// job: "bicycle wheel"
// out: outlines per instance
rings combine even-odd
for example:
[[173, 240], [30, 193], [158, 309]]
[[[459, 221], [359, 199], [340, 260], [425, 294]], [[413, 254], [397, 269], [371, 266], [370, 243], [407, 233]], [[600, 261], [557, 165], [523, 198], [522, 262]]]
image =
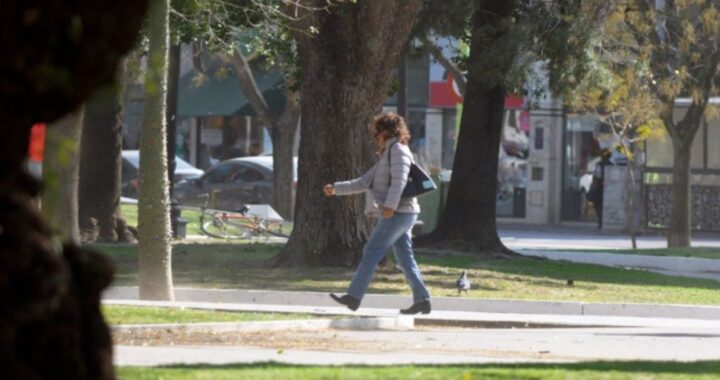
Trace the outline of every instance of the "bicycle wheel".
[[244, 226], [227, 219], [222, 213], [205, 211], [201, 216], [201, 221], [200, 225], [203, 232], [209, 236], [222, 239], [245, 239], [251, 237], [251, 231]]

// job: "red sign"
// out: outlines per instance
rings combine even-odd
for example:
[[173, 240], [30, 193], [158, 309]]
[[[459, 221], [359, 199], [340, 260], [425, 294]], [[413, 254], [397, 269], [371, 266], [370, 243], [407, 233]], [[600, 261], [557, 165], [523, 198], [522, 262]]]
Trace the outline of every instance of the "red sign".
[[30, 139], [28, 151], [28, 156], [29, 160], [39, 162], [43, 161], [44, 150], [45, 140], [45, 135], [46, 125], [43, 123], [35, 123], [31, 129], [30, 135]]
[[[429, 107], [446, 108], [455, 108], [456, 105], [463, 102], [463, 98], [460, 94], [457, 85], [451, 75], [448, 74], [446, 80], [442, 82], [430, 82], [430, 90]], [[524, 108], [525, 101], [523, 96], [517, 95], [507, 95], [505, 102], [505, 108], [510, 108], [515, 109]]]

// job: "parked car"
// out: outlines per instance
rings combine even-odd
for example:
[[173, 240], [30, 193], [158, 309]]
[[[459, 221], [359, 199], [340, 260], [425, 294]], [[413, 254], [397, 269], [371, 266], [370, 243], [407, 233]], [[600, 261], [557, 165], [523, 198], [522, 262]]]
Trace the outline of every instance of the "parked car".
[[[215, 203], [213, 207], [224, 210], [238, 210], [247, 204], [271, 204], [273, 196], [273, 158], [269, 156], [249, 156], [223, 161], [207, 170], [205, 174], [199, 178], [182, 181], [175, 186], [175, 197], [178, 202], [187, 206], [201, 206], [205, 200], [199, 196], [203, 194], [215, 193]], [[293, 181], [297, 182], [297, 156], [294, 160], [294, 172]]]
[[[138, 190], [139, 162], [140, 156], [138, 150], [122, 150], [122, 161], [121, 192], [122, 196], [136, 199]], [[196, 168], [182, 159], [176, 156], [176, 167], [174, 173], [174, 184], [186, 179], [198, 178], [204, 174], [203, 170]]]

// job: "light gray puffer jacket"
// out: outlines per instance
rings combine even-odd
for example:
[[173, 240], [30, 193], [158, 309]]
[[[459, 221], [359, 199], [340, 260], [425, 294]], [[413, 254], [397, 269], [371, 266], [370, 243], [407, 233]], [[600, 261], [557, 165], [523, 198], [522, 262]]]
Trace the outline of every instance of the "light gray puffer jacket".
[[[399, 213], [420, 213], [420, 208], [415, 197], [403, 198], [401, 196], [407, 182], [411, 164], [414, 158], [408, 146], [400, 143], [394, 143], [398, 140], [394, 138], [386, 141], [384, 152], [376, 164], [360, 177], [349, 181], [336, 182], [333, 186], [337, 195], [345, 195], [366, 192], [366, 204], [365, 213], [372, 215], [379, 215], [381, 208], [386, 207], [394, 210]], [[393, 154], [390, 161], [388, 155]]]

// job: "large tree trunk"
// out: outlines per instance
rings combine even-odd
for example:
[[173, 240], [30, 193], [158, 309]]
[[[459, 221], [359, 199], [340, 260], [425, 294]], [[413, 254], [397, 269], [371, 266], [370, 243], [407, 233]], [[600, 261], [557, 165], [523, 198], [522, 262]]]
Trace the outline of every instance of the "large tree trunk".
[[665, 127], [672, 139], [673, 145], [673, 173], [671, 195], [672, 202], [671, 209], [671, 217], [668, 235], [668, 247], [691, 247], [691, 225], [692, 203], [691, 180], [692, 170], [691, 166], [692, 146], [703, 119], [709, 96], [707, 94], [704, 99], [690, 105], [682, 120], [676, 123], [672, 118], [672, 111], [674, 107], [674, 102], [665, 107], [663, 118]]
[[[326, 198], [321, 190], [325, 183], [356, 177], [369, 167], [374, 158], [367, 126], [374, 114], [380, 111], [421, 3], [417, 0], [375, 0], [341, 4], [332, 8], [330, 12], [315, 12], [303, 14], [297, 26], [296, 38], [303, 76], [300, 93], [302, 113], [299, 159], [299, 174], [294, 229], [286, 247], [275, 259], [276, 264], [287, 266], [351, 266], [358, 262], [369, 231], [369, 224], [363, 214], [363, 201], [360, 196]], [[318, 28], [319, 33], [315, 35], [308, 34], [311, 25]], [[326, 4], [318, 0], [315, 5]]]
[[139, 236], [138, 252], [139, 256], [139, 279], [140, 299], [163, 300], [173, 300], [174, 296], [172, 279], [168, 182], [166, 140], [166, 122], [165, 117], [166, 103], [169, 35], [168, 31], [169, 15], [169, 0], [151, 0], [148, 16], [148, 34], [149, 42], [144, 104], [140, 142], [140, 179], [138, 205], [139, 224], [138, 228]]
[[121, 214], [120, 199], [122, 159], [122, 127], [124, 88], [122, 81], [125, 71], [126, 62], [124, 58], [119, 65], [115, 84], [97, 91], [91, 100], [86, 104], [80, 155], [79, 208], [79, 223], [82, 230], [90, 232], [85, 234], [85, 239], [92, 241], [97, 240], [107, 242], [135, 242], [134, 238]]
[[42, 212], [52, 231], [60, 234], [63, 241], [69, 241], [75, 244], [80, 244], [80, 234], [78, 224], [78, 191], [79, 169], [79, 149], [83, 119], [83, 107], [62, 118], [47, 129], [44, 154], [43, 180], [45, 187], [42, 199]]
[[[461, 241], [466, 243], [469, 250], [482, 254], [503, 256], [511, 253], [499, 239], [496, 226], [496, 205], [498, 158], [503, 122], [505, 95], [504, 78], [510, 69], [517, 54], [518, 45], [508, 40], [512, 23], [508, 21], [514, 10], [514, 1], [495, 0], [491, 1], [479, 1], [474, 14], [470, 56], [468, 62], [468, 78], [460, 130], [451, 181], [449, 185], [447, 203], [434, 233], [416, 239], [419, 244], [444, 244], [450, 241]], [[493, 77], [489, 76], [488, 71], [492, 69]]]
[[51, 242], [49, 229], [29, 203], [29, 197], [38, 195], [38, 185], [22, 168], [27, 151], [29, 130], [34, 122], [43, 121], [51, 123], [81, 105], [94, 89], [109, 82], [120, 57], [130, 48], [140, 27], [146, 4], [144, 0], [120, 2], [103, 0], [62, 2], [36, 2], [4, 0], [0, 44], [3, 57], [0, 61], [0, 196], [0, 304], [4, 305], [0, 318], [0, 364], [3, 379], [114, 379], [110, 333], [100, 311], [100, 293], [112, 280], [112, 268], [104, 255], [66, 245], [61, 251]]

